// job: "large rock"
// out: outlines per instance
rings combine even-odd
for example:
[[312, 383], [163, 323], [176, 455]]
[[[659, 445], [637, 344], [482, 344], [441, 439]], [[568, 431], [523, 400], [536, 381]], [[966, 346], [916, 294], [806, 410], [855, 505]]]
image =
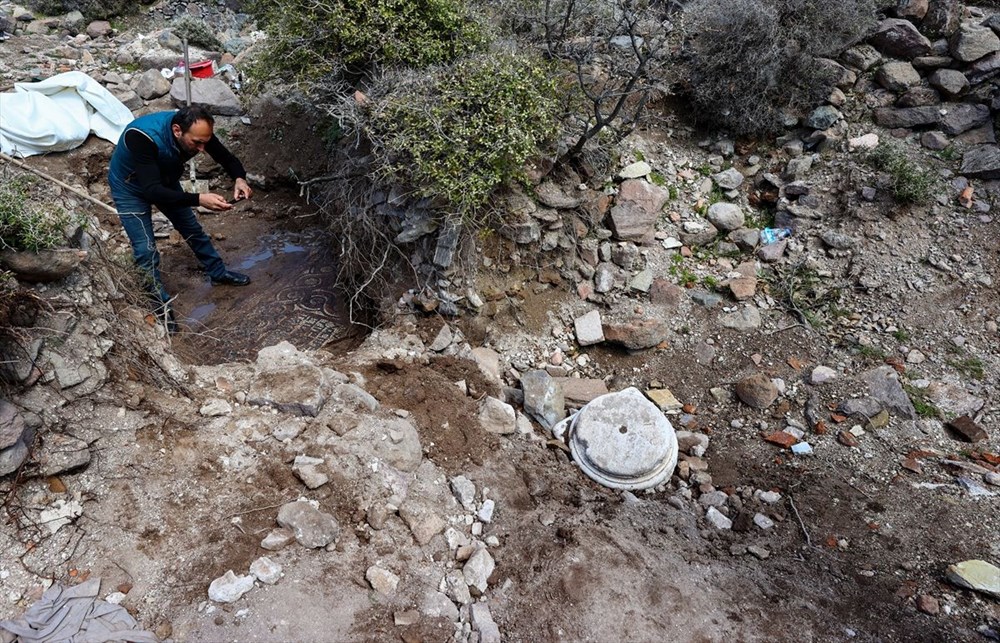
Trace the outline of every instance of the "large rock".
[[904, 419], [916, 419], [917, 415], [912, 402], [900, 383], [897, 373], [892, 366], [885, 365], [862, 374], [860, 378], [868, 384], [870, 395], [884, 404], [885, 408], [891, 413]]
[[876, 123], [883, 127], [890, 128], [909, 128], [936, 124], [940, 116], [938, 106], [925, 106], [919, 107], [895, 108], [891, 107], [879, 108], [873, 111]]
[[652, 318], [618, 323], [613, 322], [605, 323], [604, 328], [605, 341], [623, 346], [629, 350], [637, 351], [655, 347], [668, 339], [670, 332], [670, 324], [666, 318]]
[[724, 202], [718, 202], [711, 205], [708, 209], [706, 217], [711, 224], [718, 230], [725, 232], [729, 232], [743, 227], [745, 220], [745, 216], [741, 208], [736, 204]]
[[900, 18], [912, 18], [918, 20], [922, 19], [927, 13], [929, 6], [929, 0], [898, 0], [895, 9], [895, 15]]
[[961, 71], [949, 69], [938, 69], [931, 74], [928, 78], [930, 85], [949, 97], [956, 97], [962, 94], [968, 89], [970, 84], [968, 78]]
[[103, 20], [94, 20], [87, 26], [86, 31], [87, 35], [93, 39], [109, 36], [113, 30], [110, 22]]
[[417, 430], [408, 419], [396, 417], [382, 417], [367, 414], [362, 416], [357, 425], [336, 443], [339, 449], [366, 461], [376, 458], [401, 471], [407, 472], [416, 471], [422, 461], [422, 447]]
[[622, 240], [639, 241], [651, 234], [662, 209], [669, 198], [669, 191], [642, 179], [632, 179], [622, 182], [614, 207], [610, 210], [611, 228], [617, 239]]
[[1000, 38], [991, 28], [974, 25], [963, 25], [949, 39], [950, 54], [956, 59], [962, 62], [972, 62], [996, 51], [1000, 50]]
[[[215, 78], [201, 79], [195, 79], [191, 80], [191, 103], [202, 105], [212, 114], [226, 116], [238, 116], [244, 111], [239, 99], [224, 81]], [[187, 103], [187, 94], [183, 77], [174, 78], [170, 91], [170, 96], [176, 106], [181, 106]]]
[[5, 449], [12, 446], [18, 442], [25, 430], [25, 422], [18, 408], [12, 404], [5, 400], [0, 400], [0, 449]]
[[488, 580], [495, 567], [494, 560], [486, 548], [480, 548], [468, 559], [463, 568], [462, 572], [466, 582], [471, 587], [476, 587], [482, 594], [487, 590]]
[[144, 100], [152, 100], [165, 95], [171, 91], [171, 84], [158, 70], [148, 70], [140, 75], [138, 83], [136, 87], [136, 93]]
[[947, 568], [946, 575], [947, 579], [958, 586], [985, 594], [1000, 600], [1000, 568], [982, 560], [973, 559], [951, 565]]
[[285, 412], [316, 417], [330, 395], [330, 387], [322, 370], [305, 355], [288, 342], [281, 342], [280, 344], [262, 349], [258, 353], [255, 369], [255, 375], [248, 394], [248, 401], [253, 404], [273, 406]]
[[964, 10], [964, 3], [959, 0], [929, 0], [928, 10], [921, 23], [921, 31], [932, 38], [945, 37], [949, 36], [958, 29]]
[[19, 280], [31, 283], [44, 283], [56, 281], [64, 278], [73, 272], [88, 255], [85, 250], [61, 248], [41, 250], [37, 252], [6, 250], [0, 251], [0, 264], [14, 272]]
[[338, 523], [334, 517], [315, 508], [310, 503], [303, 501], [288, 502], [279, 509], [277, 520], [280, 525], [291, 530], [300, 544], [308, 548], [322, 548], [334, 542], [339, 535], [340, 528]]
[[545, 428], [550, 429], [566, 416], [564, 396], [560, 385], [546, 371], [536, 370], [522, 374], [520, 382], [524, 395], [524, 410]]
[[67, 13], [62, 17], [61, 26], [73, 35], [80, 33], [85, 28], [86, 20], [83, 14], [79, 10], [74, 10]]
[[885, 64], [879, 68], [875, 75], [876, 81], [885, 88], [894, 92], [901, 92], [905, 91], [910, 87], [919, 83], [921, 79], [919, 74], [910, 62], [893, 61]]
[[988, 179], [1000, 179], [1000, 152], [995, 145], [981, 145], [968, 150], [963, 156], [959, 173], [969, 178]]
[[7, 448], [0, 450], [0, 477], [5, 476], [17, 470], [27, 458], [29, 451], [27, 444], [28, 440], [24, 437]]
[[869, 41], [877, 50], [890, 57], [911, 60], [915, 57], [929, 54], [932, 50], [931, 43], [913, 24], [906, 20], [897, 18], [890, 18], [880, 22]]
[[535, 194], [539, 201], [550, 208], [563, 209], [572, 209], [578, 207], [583, 203], [584, 199], [578, 195], [569, 195], [558, 185], [551, 181], [545, 181], [535, 189]]
[[975, 85], [983, 82], [995, 76], [1000, 73], [1000, 51], [986, 56], [974, 62], [964, 71], [971, 84]]
[[983, 125], [989, 122], [991, 116], [990, 109], [986, 105], [969, 103], [949, 104], [945, 114], [941, 115], [939, 122], [940, 129], [951, 137]]
[[935, 106], [936, 108], [942, 101], [941, 95], [935, 88], [923, 86], [918, 86], [910, 89], [901, 96], [896, 102], [896, 106], [900, 108], [905, 108]]
[[566, 404], [569, 406], [578, 408], [603, 395], [607, 394], [609, 391], [605, 382], [600, 379], [563, 377], [555, 379], [562, 387]]
[[487, 432], [503, 435], [516, 433], [516, 414], [514, 409], [511, 405], [488, 395], [481, 403], [479, 413], [479, 422]]
[[35, 456], [39, 466], [39, 476], [51, 476], [82, 468], [89, 464], [91, 457], [88, 443], [82, 440], [69, 435], [54, 433], [45, 433], [41, 446]]

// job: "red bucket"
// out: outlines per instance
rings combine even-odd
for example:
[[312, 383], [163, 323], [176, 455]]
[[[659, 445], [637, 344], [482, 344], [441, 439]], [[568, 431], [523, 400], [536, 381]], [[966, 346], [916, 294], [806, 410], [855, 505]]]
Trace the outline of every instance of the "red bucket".
[[192, 63], [190, 67], [191, 76], [197, 78], [210, 78], [214, 76], [213, 62], [210, 60]]

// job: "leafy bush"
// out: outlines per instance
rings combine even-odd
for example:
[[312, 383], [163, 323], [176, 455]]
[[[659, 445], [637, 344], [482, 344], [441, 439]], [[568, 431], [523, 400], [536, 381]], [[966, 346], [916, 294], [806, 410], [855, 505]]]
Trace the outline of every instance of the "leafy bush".
[[317, 79], [338, 70], [340, 64], [359, 70], [376, 65], [399, 65], [420, 67], [447, 62], [476, 49], [483, 42], [483, 32], [471, 16], [465, 0], [332, 0], [326, 3], [318, 3], [311, 0], [254, 0], [249, 8], [268, 34], [266, 50], [258, 59], [254, 75], [259, 77], [274, 76], [300, 81]]
[[383, 161], [383, 174], [393, 180], [401, 180], [410, 185], [418, 195], [438, 199], [451, 211], [464, 217], [481, 207], [498, 187], [509, 180], [521, 178], [524, 165], [558, 130], [558, 101], [554, 96], [554, 83], [546, 66], [537, 59], [518, 54], [495, 53], [462, 59], [454, 64], [434, 69], [430, 74], [411, 74], [393, 83], [386, 96], [373, 99], [366, 129]]
[[127, 0], [29, 0], [26, 4], [31, 9], [44, 15], [52, 16], [65, 14], [75, 10], [80, 11], [87, 20], [102, 19], [135, 13], [138, 3]]
[[918, 204], [927, 202], [931, 197], [935, 179], [933, 172], [924, 169], [907, 157], [905, 151], [896, 145], [883, 142], [868, 154], [867, 161], [876, 169], [887, 173], [890, 181], [890, 188], [895, 199], [900, 202]]
[[16, 177], [0, 182], [0, 248], [33, 251], [56, 247], [65, 244], [64, 230], [71, 222], [71, 218], [61, 208], [47, 213], [29, 202], [29, 181], [23, 177]]
[[204, 49], [217, 51], [222, 49], [222, 44], [214, 33], [209, 28], [204, 21], [196, 19], [191, 16], [183, 16], [175, 21], [171, 28], [174, 34], [180, 38], [187, 38], [190, 44]]
[[774, 132], [781, 128], [782, 112], [802, 109], [824, 98], [830, 90], [831, 79], [815, 57], [833, 56], [862, 37], [874, 23], [876, 15], [871, 0], [845, 0], [834, 2], [823, 0], [695, 0], [685, 10], [686, 32], [690, 34], [691, 56], [688, 61], [690, 85], [688, 89], [700, 120], [730, 129], [738, 135], [754, 135]]

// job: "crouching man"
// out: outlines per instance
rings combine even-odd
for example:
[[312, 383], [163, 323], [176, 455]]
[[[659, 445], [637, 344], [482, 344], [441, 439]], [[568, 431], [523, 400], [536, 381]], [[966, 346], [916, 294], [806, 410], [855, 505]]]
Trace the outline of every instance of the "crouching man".
[[135, 262], [146, 275], [147, 290], [170, 332], [177, 332], [178, 327], [169, 303], [170, 297], [163, 285], [160, 272], [160, 258], [153, 235], [152, 210], [153, 204], [167, 217], [192, 250], [213, 284], [243, 286], [251, 283], [248, 276], [228, 269], [197, 219], [192, 207], [199, 206], [215, 211], [229, 210], [232, 206], [224, 197], [210, 193], [185, 193], [179, 185], [185, 163], [204, 150], [235, 180], [233, 201], [251, 197], [252, 193], [242, 164], [214, 135], [214, 118], [201, 106], [189, 106], [176, 111], [159, 112], [137, 118], [125, 128], [111, 159], [108, 178], [113, 199], [123, 227], [130, 241]]

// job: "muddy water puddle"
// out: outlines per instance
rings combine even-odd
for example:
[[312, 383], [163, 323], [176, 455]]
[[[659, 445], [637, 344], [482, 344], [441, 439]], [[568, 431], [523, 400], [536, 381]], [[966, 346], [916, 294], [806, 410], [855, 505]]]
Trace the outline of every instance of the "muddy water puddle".
[[348, 334], [349, 325], [334, 286], [336, 268], [328, 234], [320, 230], [307, 229], [299, 232], [278, 231], [263, 235], [240, 251], [225, 253], [229, 268], [248, 274], [253, 282], [245, 287], [213, 286], [207, 281], [196, 285], [178, 298], [176, 309], [183, 331], [174, 342], [189, 361], [206, 364], [255, 359], [258, 349], [287, 340], [300, 349], [317, 349]]

